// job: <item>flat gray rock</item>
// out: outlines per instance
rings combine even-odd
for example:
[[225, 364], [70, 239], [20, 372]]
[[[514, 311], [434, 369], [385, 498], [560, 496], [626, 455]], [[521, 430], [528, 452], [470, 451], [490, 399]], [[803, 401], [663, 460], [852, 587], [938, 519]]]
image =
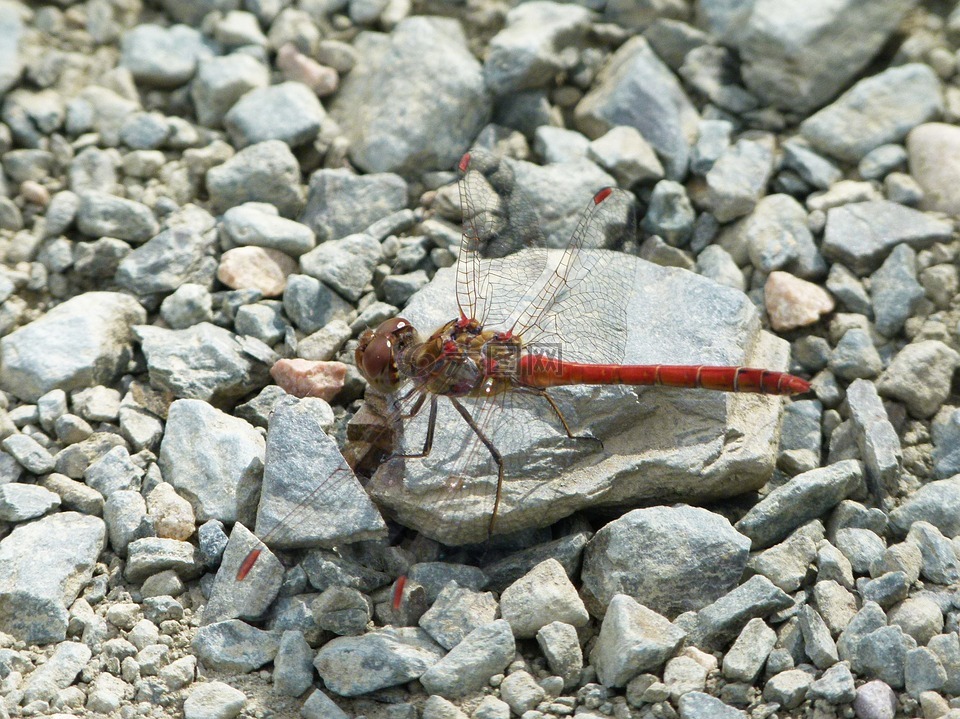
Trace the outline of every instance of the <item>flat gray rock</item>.
[[735, 530], [725, 518], [701, 508], [679, 505], [674, 507], [654, 507], [631, 511], [603, 527], [588, 544], [584, 556], [582, 573], [583, 593], [598, 603], [598, 611], [603, 611], [615, 595], [627, 594], [644, 606], [667, 617], [702, 608], [735, 587], [746, 566], [751, 541]]
[[125, 294], [109, 292], [88, 292], [76, 296], [57, 306], [36, 320], [0, 339], [0, 356], [3, 364], [0, 368], [0, 387], [27, 401], [34, 401], [55, 387], [67, 391], [100, 384], [109, 385], [124, 371], [131, 356], [132, 325], [144, 322], [147, 314], [135, 299]]
[[194, 283], [208, 287], [212, 285], [217, 264], [212, 255], [216, 240], [212, 233], [204, 233], [188, 227], [177, 227], [164, 230], [142, 245], [123, 257], [118, 264], [115, 276], [117, 284], [140, 297], [148, 298], [173, 292], [185, 283]]
[[312, 398], [296, 399], [291, 397], [278, 402], [270, 419], [266, 442], [266, 458], [255, 532], [270, 546], [281, 548], [328, 547], [386, 536], [386, 524], [338, 449], [336, 443], [322, 428], [327, 408], [326, 403]]
[[[550, 390], [575, 435], [592, 432], [604, 442], [605, 451], [589, 440], [569, 440], [548, 406], [508, 394], [506, 412], [467, 398], [463, 404], [480, 419], [505, 460], [505, 478], [496, 526], [497, 533], [547, 525], [584, 507], [674, 501], [698, 502], [762, 487], [773, 469], [778, 436], [780, 401], [775, 398], [704, 391], [581, 386]], [[563, 348], [564, 357], [585, 361], [611, 357], [610, 342], [626, 341], [626, 363], [704, 363], [786, 369], [786, 344], [761, 331], [754, 306], [741, 293], [682, 270], [659, 267], [630, 256], [617, 254], [602, 268], [594, 268], [584, 286], [602, 288], [595, 316], [570, 318], [571, 325], [559, 327], [572, 341]], [[431, 456], [421, 460], [393, 460], [382, 467], [367, 487], [377, 501], [392, 509], [400, 522], [447, 543], [478, 541], [486, 538], [497, 477], [489, 455], [450, 404], [442, 397]], [[412, 299], [402, 314], [426, 333], [457, 315], [454, 289], [455, 271], [440, 270], [432, 282]], [[406, 423], [402, 444], [407, 452], [422, 450], [428, 411]], [[631, 319], [624, 337], [603, 323], [618, 324], [617, 311]], [[596, 332], [583, 335], [583, 323], [600, 319]], [[617, 287], [643, 290], [613, 291]]]
[[[490, 118], [490, 97], [483, 80], [482, 67], [468, 49], [461, 26], [452, 19], [409, 17], [398, 23], [389, 35], [367, 32], [357, 37], [353, 44], [359, 55], [357, 64], [344, 79], [331, 110], [349, 140], [351, 160], [365, 172], [395, 172], [406, 175], [418, 174], [426, 170], [449, 170]], [[434, 130], [439, 127], [445, 128], [441, 134]]]
[[92, 577], [95, 564], [106, 545], [106, 528], [102, 519], [71, 512], [62, 512], [17, 527], [0, 542], [0, 629], [29, 644], [45, 644], [65, 640], [69, 617], [68, 609]]
[[900, 534], [906, 534], [915, 522], [923, 521], [934, 525], [945, 535], [949, 537], [960, 536], [960, 475], [952, 478], [931, 482], [922, 486], [915, 492], [899, 507], [890, 514], [890, 522]]
[[634, 37], [622, 45], [607, 61], [591, 89], [575, 107], [575, 122], [577, 129], [591, 139], [599, 137], [615, 126], [625, 125], [635, 127], [662, 158], [668, 179], [681, 180], [686, 172], [691, 144], [696, 135], [699, 116], [676, 77], [656, 55], [643, 37]]
[[[897, 28], [902, 18], [915, 3], [896, 0], [882, 0], [865, 6], [854, 0], [844, 0], [817, 6], [792, 6], [773, 3], [759, 3], [737, 9], [745, 15], [731, 27], [738, 40], [736, 44], [743, 62], [742, 71], [744, 82], [750, 90], [777, 107], [802, 113], [818, 108], [829, 101], [865, 67]], [[738, 5], [734, 3], [712, 3], [716, 5]]]
[[440, 592], [430, 607], [418, 620], [418, 624], [436, 641], [449, 651], [463, 640], [465, 636], [478, 627], [496, 620], [498, 604], [491, 592], [478, 592], [466, 587], [459, 586], [457, 582], [451, 580]]
[[791, 597], [778, 588], [764, 576], [756, 575], [748, 580], [713, 603], [699, 611], [696, 618], [696, 625], [689, 638], [689, 642], [698, 647], [706, 649], [722, 644], [738, 634], [743, 627], [752, 619], [765, 617], [774, 612], [794, 605]]
[[910, 130], [916, 126], [940, 116], [944, 108], [940, 80], [928, 64], [912, 63], [891, 68], [861, 80], [830, 105], [803, 121], [800, 126], [801, 135], [815, 148], [841, 160], [857, 162], [872, 150], [882, 145], [902, 141]]
[[360, 175], [341, 169], [321, 169], [314, 172], [310, 177], [307, 201], [299, 220], [314, 231], [322, 247], [330, 240], [338, 240], [362, 231], [375, 222], [406, 207], [408, 190], [407, 183], [399, 175], [387, 172]]
[[414, 627], [386, 627], [355, 637], [338, 637], [326, 643], [317, 654], [313, 664], [329, 690], [341, 696], [357, 696], [385, 688], [399, 685], [419, 678], [444, 655], [444, 650], [438, 645], [421, 629]]
[[260, 630], [237, 619], [231, 619], [200, 627], [197, 631], [192, 643], [192, 649], [205, 667], [217, 671], [236, 673], [246, 673], [261, 667], [274, 659], [279, 649], [281, 632]]
[[128, 556], [124, 576], [130, 582], [138, 583], [153, 575], [166, 570], [172, 570], [179, 576], [185, 579], [194, 579], [204, 570], [196, 548], [189, 542], [157, 537], [146, 537], [132, 541], [128, 547]]
[[143, 243], [159, 232], [159, 226], [150, 208], [141, 203], [100, 192], [88, 191], [81, 195], [76, 217], [77, 225], [81, 232], [95, 238], [109, 236], [137, 244]]
[[193, 399], [181, 399], [172, 403], [169, 409], [166, 427], [159, 454], [159, 464], [165, 480], [174, 486], [180, 495], [190, 501], [199, 523], [213, 518], [229, 524], [239, 521], [252, 525], [264, 467], [265, 443], [261, 433], [244, 420], [222, 412], [204, 401]]
[[754, 550], [766, 547], [785, 538], [792, 530], [824, 514], [847, 497], [855, 493], [863, 479], [863, 467], [857, 460], [844, 460], [834, 464], [808, 471], [793, 478], [769, 493], [749, 510], [735, 525], [738, 531], [750, 538]]
[[154, 386], [169, 390], [175, 397], [229, 403], [267, 384], [267, 365], [247, 353], [237, 336], [225, 329], [209, 323], [204, 322], [184, 330], [169, 330], [154, 326], [140, 325], [135, 330], [146, 358], [151, 381]]
[[120, 65], [130, 71], [137, 82], [163, 88], [177, 87], [187, 82], [194, 74], [199, 58], [213, 54], [212, 49], [206, 45], [203, 35], [196, 29], [183, 25], [167, 27], [145, 23], [138, 25], [124, 34], [121, 40], [121, 50]]
[[827, 258], [841, 262], [858, 275], [864, 275], [878, 268], [891, 250], [900, 243], [905, 243], [916, 249], [928, 247], [936, 242], [946, 241], [952, 234], [952, 223], [887, 200], [848, 203], [828, 210], [822, 249], [823, 253]]
[[224, 117], [237, 100], [251, 90], [269, 84], [269, 71], [264, 64], [252, 56], [244, 53], [233, 53], [226, 56], [209, 57], [201, 58], [198, 64], [196, 74], [190, 86], [190, 95], [193, 101], [199, 124], [217, 129], [222, 126]]

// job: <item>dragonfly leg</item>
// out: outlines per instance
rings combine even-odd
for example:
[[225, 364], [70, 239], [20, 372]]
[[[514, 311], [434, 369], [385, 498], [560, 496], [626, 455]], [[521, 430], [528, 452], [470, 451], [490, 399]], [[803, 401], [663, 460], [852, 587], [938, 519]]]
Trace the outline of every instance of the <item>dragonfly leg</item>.
[[[427, 456], [431, 453], [434, 435], [438, 405], [438, 395], [432, 395], [431, 400], [427, 431], [424, 446], [421, 452], [408, 454], [396, 453], [391, 454], [391, 458], [422, 458]], [[426, 395], [424, 393], [417, 401], [412, 411], [410, 417], [417, 413], [423, 404]]]
[[[411, 408], [409, 412], [401, 414], [400, 418], [405, 420], [413, 417], [417, 415], [422, 407], [426, 399], [426, 393], [421, 393]], [[407, 393], [400, 401], [406, 400], [410, 393]], [[415, 387], [413, 391], [420, 389]]]
[[575, 440], [587, 440], [597, 442], [601, 451], [603, 448], [603, 441], [592, 435], [574, 435], [555, 401], [545, 389], [528, 387], [518, 387], [514, 389], [545, 399], [548, 402], [569, 438]]
[[498, 475], [494, 505], [488, 526], [488, 535], [492, 535], [497, 517], [499, 507], [504, 476], [504, 465], [502, 456], [490, 439], [486, 436], [465, 407], [455, 397], [449, 397], [450, 401], [491, 454], [498, 468]]

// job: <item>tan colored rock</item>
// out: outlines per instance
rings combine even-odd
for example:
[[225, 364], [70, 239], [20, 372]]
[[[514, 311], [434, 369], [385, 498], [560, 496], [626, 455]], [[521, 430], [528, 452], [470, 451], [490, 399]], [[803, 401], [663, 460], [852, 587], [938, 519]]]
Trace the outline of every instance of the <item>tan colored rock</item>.
[[278, 50], [276, 63], [286, 80], [299, 82], [307, 86], [321, 98], [333, 94], [339, 87], [339, 74], [335, 69], [323, 65], [299, 51], [293, 43], [287, 43]]
[[835, 306], [835, 301], [829, 293], [818, 285], [798, 278], [786, 272], [774, 271], [768, 276], [765, 286], [765, 306], [773, 329], [777, 331], [787, 331], [813, 324], [819, 320], [821, 316], [832, 311]]
[[925, 193], [920, 207], [925, 210], [933, 210], [955, 215], [960, 214], [960, 127], [944, 123], [926, 123], [916, 127], [909, 133], [906, 143], [910, 172]]
[[223, 253], [217, 273], [218, 280], [232, 289], [256, 289], [261, 291], [265, 297], [273, 297], [281, 295], [286, 287], [287, 277], [297, 271], [297, 261], [282, 252], [272, 249], [252, 246], [236, 247]]
[[347, 367], [344, 363], [333, 361], [314, 361], [296, 358], [279, 360], [271, 367], [270, 374], [279, 386], [289, 394], [298, 397], [318, 397], [331, 402], [344, 385]]
[[154, 527], [157, 537], [185, 541], [194, 533], [196, 520], [191, 504], [177, 493], [172, 484], [162, 482], [146, 497], [147, 512], [154, 519]]

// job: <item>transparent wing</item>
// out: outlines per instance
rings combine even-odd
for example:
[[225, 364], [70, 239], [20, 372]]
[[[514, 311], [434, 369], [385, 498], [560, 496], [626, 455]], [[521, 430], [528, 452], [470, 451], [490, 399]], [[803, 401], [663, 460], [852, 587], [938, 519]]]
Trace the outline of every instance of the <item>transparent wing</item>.
[[615, 270], [619, 253], [602, 248], [620, 247], [635, 239], [637, 220], [635, 201], [631, 193], [615, 188], [604, 188], [590, 200], [566, 248], [560, 253], [551, 273], [515, 322], [513, 332], [522, 337], [528, 350], [551, 353], [569, 361], [616, 363], [622, 361], [626, 339], [626, 308], [628, 299], [636, 290], [626, 275]]
[[[509, 298], [515, 297], [517, 292], [533, 285], [542, 274], [546, 260], [545, 242], [536, 213], [530, 201], [517, 187], [513, 172], [508, 163], [491, 153], [479, 150], [464, 156], [459, 165], [461, 176], [459, 185], [463, 218], [463, 232], [457, 266], [457, 301], [462, 316], [479, 320], [483, 325], [492, 326], [504, 323], [516, 308]], [[516, 252], [527, 250], [518, 257]]]

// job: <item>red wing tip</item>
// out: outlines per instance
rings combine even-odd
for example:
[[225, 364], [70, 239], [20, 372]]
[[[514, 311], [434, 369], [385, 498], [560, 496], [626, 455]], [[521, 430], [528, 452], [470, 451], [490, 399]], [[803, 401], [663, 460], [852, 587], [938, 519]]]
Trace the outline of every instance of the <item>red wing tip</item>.
[[246, 556], [237, 572], [236, 581], [243, 581], [255, 564], [262, 550], [257, 549], [252, 551]]
[[613, 191], [611, 187], [605, 187], [599, 191], [595, 194], [593, 200], [595, 204], [599, 204], [607, 198]]
[[395, 586], [392, 601], [392, 606], [395, 611], [399, 610], [402, 603], [404, 589], [406, 581], [406, 575], [401, 575], [397, 580]]
[[809, 392], [811, 388], [810, 382], [799, 377], [790, 375], [786, 384], [786, 388], [789, 394], [801, 394]]
[[465, 153], [460, 160], [458, 164], [458, 169], [463, 173], [467, 172], [471, 159], [470, 153]]

